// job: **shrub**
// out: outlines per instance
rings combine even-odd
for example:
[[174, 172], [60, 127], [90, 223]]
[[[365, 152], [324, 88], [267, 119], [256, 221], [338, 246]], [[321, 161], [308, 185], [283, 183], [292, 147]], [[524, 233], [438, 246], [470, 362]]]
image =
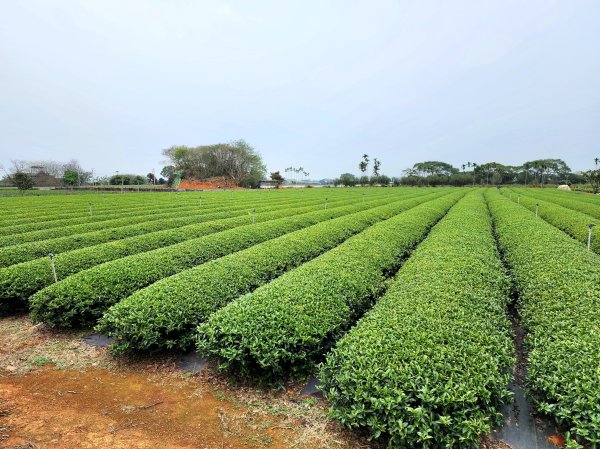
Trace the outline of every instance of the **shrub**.
[[562, 195], [557, 195], [554, 191], [525, 189], [511, 189], [513, 198], [517, 195], [525, 195], [544, 200], [581, 213], [586, 214], [596, 219], [600, 219], [600, 209], [597, 204], [580, 201], [580, 195], [569, 195], [569, 197]]
[[[561, 206], [556, 204], [526, 195], [521, 195], [520, 200], [520, 205], [534, 212], [536, 209], [536, 204], [539, 204], [538, 215], [544, 220], [582, 243], [586, 244], [588, 237], [588, 225], [597, 221], [594, 217]], [[600, 239], [593, 239], [591, 243], [591, 249], [595, 252], [600, 253]], [[517, 203], [517, 196], [513, 194], [513, 201]], [[503, 194], [510, 196], [509, 192], [503, 190]]]
[[321, 205], [302, 208], [290, 208], [257, 215], [258, 222], [194, 239], [187, 240], [181, 243], [111, 261], [73, 275], [36, 293], [30, 299], [33, 320], [64, 327], [83, 326], [95, 323], [110, 306], [135, 292], [163, 278], [200, 264], [310, 225], [314, 224], [328, 217], [335, 217], [344, 213], [338, 208], [323, 209]]
[[98, 329], [117, 339], [112, 347], [114, 352], [179, 347], [186, 350], [191, 344], [196, 326], [207, 319], [215, 311], [237, 297], [254, 289], [290, 269], [303, 263], [336, 246], [347, 238], [373, 224], [442, 194], [438, 193], [400, 201], [373, 208], [371, 204], [344, 207], [346, 215], [319, 223], [196, 267], [165, 279], [137, 292], [111, 307], [101, 320]]
[[595, 443], [600, 442], [600, 271], [600, 257], [549, 224], [535, 218], [534, 214], [495, 192], [487, 192], [489, 203], [495, 224], [500, 247], [514, 277], [519, 296], [519, 302], [522, 324], [527, 333], [525, 343], [528, 350], [528, 367], [527, 385], [540, 411], [554, 417], [558, 423], [568, 427], [572, 436]]
[[287, 374], [308, 371], [327, 349], [361, 314], [385, 288], [387, 278], [398, 268], [402, 261], [425, 236], [429, 228], [465, 193], [459, 191], [428, 202], [371, 227], [332, 250], [229, 304], [212, 315], [208, 321], [199, 327], [198, 350], [204, 354], [220, 358], [220, 368], [235, 371], [246, 377], [258, 377], [268, 381], [279, 380]]
[[500, 419], [499, 406], [511, 396], [506, 386], [510, 379], [509, 370], [514, 361], [510, 325], [505, 308], [508, 303], [510, 284], [499, 257], [487, 208], [481, 192], [472, 192], [459, 202], [435, 227], [400, 270], [388, 291], [357, 325], [339, 341], [321, 369], [322, 388], [332, 406], [331, 415], [347, 427], [365, 429], [372, 438], [387, 438], [391, 447], [451, 448], [476, 446], [479, 435], [489, 433], [491, 425]]
[[[182, 211], [165, 214], [153, 214], [115, 220], [94, 224], [93, 228], [104, 228], [103, 230], [92, 232], [84, 232], [91, 226], [83, 225], [57, 229], [58, 233], [62, 234], [71, 232], [73, 234], [68, 236], [23, 243], [0, 248], [0, 267], [6, 267], [45, 256], [49, 253], [60, 253], [142, 234], [204, 221], [212, 219], [242, 215], [246, 216], [251, 207], [247, 204], [230, 207], [227, 212], [219, 211], [217, 215], [211, 216], [197, 206], [189, 213]], [[300, 207], [312, 204], [318, 207], [322, 204], [320, 199], [304, 202], [300, 202], [291, 207], [287, 201], [273, 203], [265, 202], [266, 207], [256, 208], [259, 212], [270, 209]], [[20, 234], [16, 236], [7, 236], [6, 239], [18, 238], [26, 234]], [[247, 220], [242, 220], [243, 224], [247, 224]], [[179, 218], [170, 218], [174, 216]]]

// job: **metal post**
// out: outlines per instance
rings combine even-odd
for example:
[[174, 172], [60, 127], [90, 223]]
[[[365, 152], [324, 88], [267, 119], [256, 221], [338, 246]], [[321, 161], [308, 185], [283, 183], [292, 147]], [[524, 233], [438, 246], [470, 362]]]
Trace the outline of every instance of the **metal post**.
[[54, 259], [54, 255], [53, 253], [49, 253], [48, 256], [49, 256], [53, 274], [54, 282], [57, 283], [57, 276], [55, 268]]
[[588, 253], [591, 249], [591, 244], [592, 232], [592, 228], [596, 225], [592, 223], [591, 222], [588, 226], [588, 234], [587, 247]]
[[538, 212], [539, 208], [539, 203], [536, 203], [536, 220], [538, 220], [538, 214], [539, 216]]
[[365, 201], [365, 194], [363, 191], [362, 198], [362, 203], [366, 202]]
[[89, 215], [91, 216], [93, 215], [92, 204], [93, 203], [89, 202]]
[[518, 201], [517, 200], [518, 204], [519, 206], [520, 204], [520, 196], [519, 194], [517, 199]]
[[252, 224], [256, 223], [255, 222], [255, 218], [256, 210], [257, 209], [253, 208], [252, 213]]
[[328, 198], [325, 198], [325, 209], [327, 209], [328, 205]]

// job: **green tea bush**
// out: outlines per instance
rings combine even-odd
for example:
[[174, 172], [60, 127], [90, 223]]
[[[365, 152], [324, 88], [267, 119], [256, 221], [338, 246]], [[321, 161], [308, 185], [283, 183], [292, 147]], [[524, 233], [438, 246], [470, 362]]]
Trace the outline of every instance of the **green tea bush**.
[[155, 283], [112, 306], [100, 321], [98, 330], [117, 339], [111, 348], [116, 353], [132, 350], [164, 349], [176, 346], [186, 350], [193, 342], [194, 331], [198, 324], [207, 320], [212, 313], [232, 300], [266, 283], [286, 271], [303, 263], [336, 246], [346, 239], [373, 224], [443, 194], [443, 192], [431, 195], [422, 195], [417, 198], [395, 202], [359, 212], [364, 207], [360, 204], [348, 208], [349, 215], [325, 221], [301, 230], [296, 231], [182, 272]]
[[347, 427], [363, 429], [373, 438], [389, 440], [389, 447], [408, 448], [438, 448], [477, 447], [479, 435], [490, 433], [491, 426], [501, 418], [499, 407], [511, 397], [508, 388], [510, 367], [514, 364], [510, 322], [507, 317], [506, 307], [509, 300], [510, 282], [500, 260], [492, 230], [492, 223], [481, 191], [475, 191], [459, 201], [431, 231], [427, 238], [414, 252], [396, 276], [388, 291], [355, 327], [342, 338], [328, 356], [321, 370], [322, 388], [332, 407], [331, 415]]
[[315, 206], [303, 208], [287, 209], [256, 215], [264, 221], [220, 232], [166, 247], [112, 261], [75, 274], [34, 294], [30, 299], [32, 319], [63, 327], [92, 325], [101, 317], [108, 307], [137, 291], [163, 278], [212, 260], [316, 223], [323, 220], [345, 214], [346, 207], [315, 210]]
[[[92, 205], [93, 214], [89, 216], [89, 205], [85, 206], [86, 212], [71, 216], [59, 212], [53, 215], [40, 215], [34, 214], [35, 221], [22, 224], [4, 225], [0, 228], [0, 236], [14, 236], [16, 239], [18, 234], [29, 234], [23, 241], [9, 240], [5, 237], [0, 237], [0, 246], [38, 240], [57, 237], [55, 228], [79, 225], [92, 225], [94, 230], [102, 228], [101, 224], [111, 220], [144, 215], [160, 215], [164, 217], [180, 212], [184, 213], [200, 209], [197, 202], [187, 203], [167, 206], [158, 204], [142, 205], [131, 208], [123, 209], [105, 208], [101, 209], [98, 205]], [[214, 203], [209, 206], [205, 206], [201, 209], [214, 209], [223, 207], [223, 203]], [[69, 233], [87, 232], [77, 228]]]
[[[202, 215], [199, 223], [177, 228], [173, 225], [170, 229], [154, 232], [57, 254], [54, 258], [58, 279], [62, 280], [71, 275], [109, 261], [164, 247], [250, 223], [251, 219], [244, 208], [241, 213], [230, 207], [229, 210]], [[47, 256], [0, 269], [0, 302], [7, 311], [22, 308], [30, 296], [54, 282], [50, 263]], [[255, 217], [256, 223], [279, 217], [278, 212], [260, 213]], [[375, 196], [365, 203], [365, 207], [379, 205], [391, 200]], [[307, 209], [296, 209], [297, 213], [315, 210], [315, 206]], [[347, 204], [347, 202], [337, 202], [334, 204]], [[402, 196], [409, 198], [414, 194]]]
[[[45, 256], [49, 253], [57, 254], [139, 235], [171, 228], [228, 217], [243, 216], [247, 217], [249, 212], [252, 208], [247, 205], [243, 205], [218, 211], [215, 215], [205, 213], [198, 208], [192, 214], [179, 213], [175, 214], [177, 218], [170, 218], [166, 220], [149, 220], [145, 218], [136, 217], [130, 220], [134, 223], [127, 226], [111, 227], [106, 223], [107, 229], [99, 231], [19, 244], [0, 248], [0, 267], [6, 267]], [[300, 202], [290, 205], [285, 202], [278, 202], [274, 204], [266, 203], [261, 207], [254, 208], [259, 212], [281, 209], [290, 209], [296, 207], [306, 207], [312, 205], [316, 208], [322, 207], [322, 201], [316, 201]], [[339, 203], [333, 201], [333, 206]], [[242, 220], [245, 224], [249, 220]]]
[[511, 189], [514, 198], [515, 194], [525, 195], [547, 201], [564, 207], [590, 216], [597, 220], [600, 219], [600, 204], [594, 204], [579, 200], [581, 195], [571, 194], [567, 197], [564, 195], [557, 195], [554, 191], [550, 192], [546, 190], [528, 189]]
[[[567, 234], [582, 243], [587, 244], [588, 234], [588, 225], [598, 221], [590, 216], [556, 204], [526, 195], [521, 195], [519, 202], [521, 206], [525, 207], [535, 213], [537, 203], [539, 206], [538, 212], [539, 217]], [[595, 252], [600, 254], [600, 238], [594, 238], [591, 243], [591, 249]], [[510, 193], [503, 190], [502, 193], [506, 196], [510, 197]], [[513, 202], [517, 201], [516, 195], [512, 194]]]
[[[78, 224], [130, 216], [134, 216], [140, 212], [154, 208], [156, 213], [197, 204], [197, 202], [186, 201], [174, 203], [166, 198], [162, 201], [153, 200], [148, 203], [139, 199], [122, 204], [117, 203], [93, 196], [87, 196], [83, 197], [88, 200], [75, 205], [70, 203], [63, 197], [59, 197], [49, 209], [40, 209], [40, 205], [17, 209], [8, 209], [7, 214], [0, 218], [0, 235], [16, 234], [26, 232], [73, 224]], [[89, 205], [91, 201], [93, 215], [89, 216]], [[51, 202], [49, 198], [45, 198], [46, 201]], [[15, 214], [10, 214], [17, 211], [20, 211]]]
[[527, 385], [540, 411], [554, 417], [558, 423], [567, 427], [573, 436], [596, 444], [600, 442], [600, 257], [549, 224], [541, 220], [535, 220], [535, 215], [495, 192], [487, 193], [501, 250], [514, 276], [520, 299], [519, 307], [523, 326], [527, 333], [525, 343], [528, 350], [528, 368]]
[[199, 326], [198, 349], [202, 354], [216, 356], [220, 361], [220, 368], [235, 371], [243, 376], [276, 381], [287, 375], [312, 369], [316, 360], [336, 341], [385, 289], [386, 281], [398, 268], [403, 260], [424, 237], [430, 229], [465, 192], [461, 190], [418, 206], [371, 227], [332, 250], [229, 304], [212, 315], [207, 322]]

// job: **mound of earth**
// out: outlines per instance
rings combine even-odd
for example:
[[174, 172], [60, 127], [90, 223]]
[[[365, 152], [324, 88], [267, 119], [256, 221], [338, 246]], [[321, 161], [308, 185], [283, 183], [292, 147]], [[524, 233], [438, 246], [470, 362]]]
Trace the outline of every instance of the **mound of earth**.
[[200, 180], [196, 179], [186, 179], [182, 180], [178, 187], [182, 189], [204, 190], [227, 189], [242, 189], [230, 178], [220, 176]]

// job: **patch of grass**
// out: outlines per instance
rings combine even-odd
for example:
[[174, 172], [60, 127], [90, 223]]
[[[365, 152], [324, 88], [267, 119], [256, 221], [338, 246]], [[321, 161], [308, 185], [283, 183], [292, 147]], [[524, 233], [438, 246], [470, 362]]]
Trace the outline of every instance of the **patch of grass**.
[[51, 363], [53, 362], [51, 358], [44, 356], [36, 356], [34, 357], [33, 357], [32, 361], [36, 366], [40, 367], [44, 366], [49, 363]]
[[318, 402], [319, 401], [315, 398], [311, 398], [304, 398], [302, 401], [303, 404], [311, 407], [317, 404]]

